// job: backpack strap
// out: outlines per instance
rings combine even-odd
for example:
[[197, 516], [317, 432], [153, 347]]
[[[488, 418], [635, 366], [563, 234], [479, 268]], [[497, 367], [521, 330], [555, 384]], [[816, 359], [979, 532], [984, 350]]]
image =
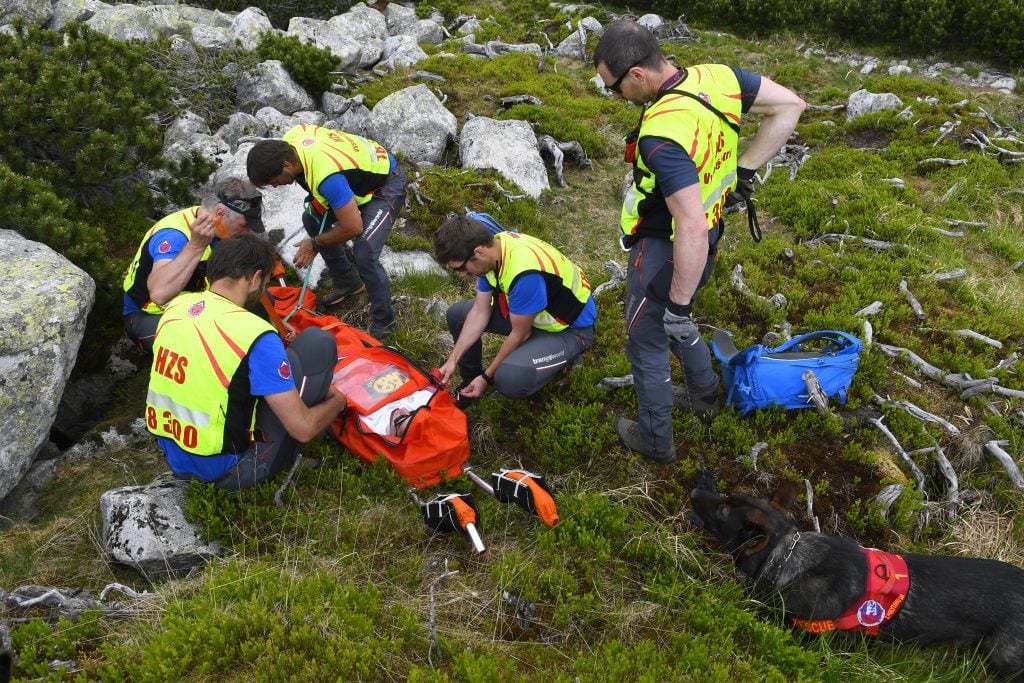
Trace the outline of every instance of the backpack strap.
[[859, 339], [845, 332], [833, 330], [821, 330], [798, 336], [773, 349], [765, 349], [769, 353], [775, 354], [787, 352], [803, 343], [820, 340], [825, 340], [831, 342], [820, 353], [834, 353], [850, 348], [859, 349], [862, 345]]

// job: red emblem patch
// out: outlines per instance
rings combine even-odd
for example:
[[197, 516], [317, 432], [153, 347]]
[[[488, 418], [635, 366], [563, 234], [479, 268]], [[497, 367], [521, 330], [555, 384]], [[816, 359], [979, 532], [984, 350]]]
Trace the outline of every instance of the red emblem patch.
[[281, 378], [286, 380], [291, 378], [291, 369], [289, 363], [286, 361], [282, 360], [280, 365], [278, 369], [278, 373]]
[[171, 246], [169, 242], [165, 240], [159, 244], [157, 249], [159, 253], [164, 254], [170, 252]]
[[202, 314], [205, 309], [205, 301], [201, 300], [189, 306], [187, 313], [190, 317], [195, 318]]
[[304, 138], [302, 141], [302, 145], [305, 146], [310, 146], [314, 144], [315, 144], [315, 139], [311, 138]]

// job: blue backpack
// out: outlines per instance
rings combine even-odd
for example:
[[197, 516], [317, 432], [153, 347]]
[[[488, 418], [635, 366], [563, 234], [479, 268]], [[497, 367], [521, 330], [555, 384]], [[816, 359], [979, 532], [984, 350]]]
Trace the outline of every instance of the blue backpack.
[[[774, 405], [789, 409], [813, 407], [803, 377], [805, 370], [813, 371], [825, 395], [839, 398], [840, 403], [845, 403], [847, 391], [858, 366], [862, 341], [844, 332], [829, 330], [812, 332], [792, 339], [778, 347], [772, 348], [757, 344], [738, 352], [730, 335], [722, 330], [716, 330], [712, 338], [711, 346], [715, 356], [720, 361], [722, 377], [727, 393], [727, 403], [736, 406], [742, 416], [756, 409], [764, 409]], [[815, 347], [825, 344], [820, 350], [801, 351], [800, 345], [813, 343]]]
[[479, 212], [466, 209], [465, 213], [465, 217], [473, 219], [482, 224], [490, 231], [492, 235], [501, 232], [508, 231], [499, 221], [489, 214], [484, 212]]

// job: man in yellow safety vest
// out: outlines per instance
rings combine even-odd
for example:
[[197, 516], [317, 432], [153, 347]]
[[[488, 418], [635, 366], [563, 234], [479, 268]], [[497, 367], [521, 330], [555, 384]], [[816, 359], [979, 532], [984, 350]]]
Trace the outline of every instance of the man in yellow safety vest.
[[[695, 295], [711, 276], [724, 226], [722, 211], [728, 203], [749, 201], [756, 169], [774, 157], [794, 130], [805, 104], [799, 96], [768, 78], [726, 65], [706, 64], [679, 69], [666, 60], [652, 31], [632, 21], [619, 19], [607, 28], [594, 52], [594, 66], [613, 96], [644, 106], [636, 129], [627, 137], [626, 161], [633, 165], [633, 180], [622, 205], [620, 220], [622, 247], [629, 252], [626, 311], [627, 357], [631, 363], [638, 404], [638, 421], [616, 418], [614, 429], [625, 446], [661, 464], [676, 461], [671, 416], [673, 402], [669, 350], [680, 359], [688, 390], [681, 406], [707, 419], [719, 411], [717, 395], [718, 379], [711, 367], [709, 350], [691, 316]], [[757, 131], [741, 154], [738, 149], [741, 116], [747, 112], [764, 115]]]

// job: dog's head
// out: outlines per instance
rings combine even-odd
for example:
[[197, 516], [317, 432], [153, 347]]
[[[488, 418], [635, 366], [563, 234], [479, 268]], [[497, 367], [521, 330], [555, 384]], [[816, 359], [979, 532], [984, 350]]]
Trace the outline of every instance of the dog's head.
[[734, 558], [738, 569], [749, 576], [753, 576], [782, 537], [795, 528], [789, 509], [796, 497], [798, 487], [790, 482], [784, 482], [770, 499], [756, 498], [739, 495], [724, 496], [701, 488], [695, 489], [689, 493], [694, 512], [689, 518], [716, 537]]

